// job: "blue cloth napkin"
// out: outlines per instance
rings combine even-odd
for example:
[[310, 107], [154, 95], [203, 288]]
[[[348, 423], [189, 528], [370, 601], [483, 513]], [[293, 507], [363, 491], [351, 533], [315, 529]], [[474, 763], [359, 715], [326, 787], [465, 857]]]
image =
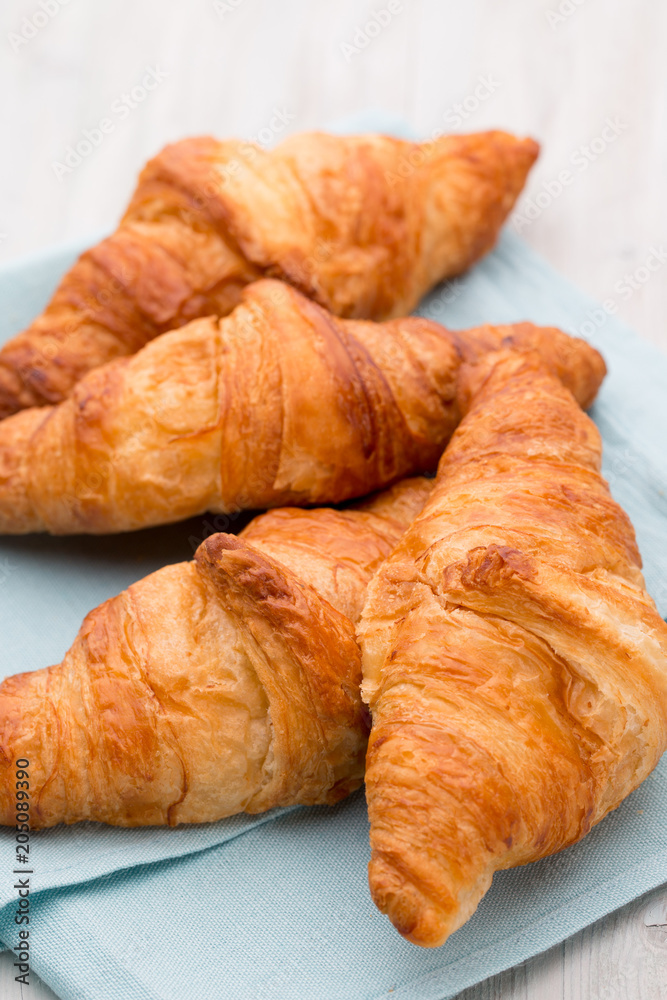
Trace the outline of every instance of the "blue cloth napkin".
[[[441, 948], [424, 952], [404, 942], [371, 904], [367, 890], [368, 832], [364, 801], [360, 793], [335, 808], [293, 809], [190, 828], [124, 831], [91, 824], [32, 834], [31, 966], [65, 1000], [177, 1000], [196, 995], [223, 1000], [380, 1000], [445, 1000], [471, 984], [542, 951], [667, 878], [667, 758], [649, 779], [580, 844], [545, 861], [498, 875], [474, 917]], [[667, 439], [667, 358], [563, 280], [509, 232], [494, 252], [464, 278], [441, 287], [422, 304], [421, 313], [454, 327], [529, 319], [585, 334], [606, 357], [610, 372], [592, 412], [605, 441], [605, 471], [615, 495], [633, 519], [644, 557], [647, 583], [664, 616], [667, 611], [667, 510], [664, 444]], [[88, 609], [161, 564], [190, 557], [198, 539], [210, 528], [206, 519], [112, 539], [0, 539], [0, 676], [60, 660]], [[21, 327], [36, 313], [78, 248], [72, 248], [0, 271], [0, 340]], [[16, 945], [16, 893], [12, 880], [13, 832], [0, 835], [5, 874], [0, 883], [0, 937], [11, 947]]]

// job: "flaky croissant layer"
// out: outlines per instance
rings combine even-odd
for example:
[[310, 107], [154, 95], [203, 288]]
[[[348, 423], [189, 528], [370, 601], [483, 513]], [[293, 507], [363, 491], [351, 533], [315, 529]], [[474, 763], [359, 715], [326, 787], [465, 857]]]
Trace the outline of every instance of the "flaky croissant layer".
[[255, 519], [240, 536], [213, 535], [198, 547], [194, 561], [164, 567], [89, 613], [62, 664], [9, 678], [0, 685], [0, 823], [15, 823], [15, 760], [30, 760], [31, 823], [34, 828], [89, 819], [124, 826], [207, 822], [242, 811], [256, 813], [282, 804], [335, 802], [361, 784], [368, 727], [360, 696], [361, 664], [354, 629], [369, 578], [391, 550], [430, 492], [429, 480], [407, 480], [355, 511], [279, 509]]
[[178, 520], [203, 512], [338, 502], [377, 490], [403, 476], [433, 470], [460, 417], [456, 382], [461, 362], [505, 344], [519, 350], [535, 347], [585, 406], [591, 402], [604, 374], [604, 362], [593, 348], [555, 329], [519, 324], [454, 333], [433, 322], [416, 317], [382, 323], [338, 319], [282, 282], [264, 280], [246, 288], [242, 303], [225, 320], [203, 319], [160, 337], [134, 356], [105, 365], [82, 379], [69, 399], [54, 408], [34, 408], [0, 422], [0, 531], [10, 533], [47, 530], [56, 533], [124, 531]]
[[464, 270], [492, 246], [537, 155], [537, 144], [499, 131], [467, 136], [449, 136], [422, 145], [378, 135], [344, 137], [317, 133], [295, 134], [268, 153], [250, 143], [196, 137], [168, 146], [143, 170], [135, 193], [117, 232], [84, 254], [65, 276], [44, 313], [0, 351], [0, 419], [24, 407], [60, 402], [85, 373], [115, 358], [133, 353], [155, 336], [204, 315], [225, 315], [238, 304], [243, 286], [263, 276], [283, 278], [338, 315], [380, 320], [409, 313], [432, 285]]
[[471, 406], [441, 460], [432, 497], [371, 583], [359, 630], [363, 652], [363, 694], [374, 716], [365, 776], [373, 847], [368, 877], [374, 901], [406, 938], [422, 946], [437, 946], [470, 917], [497, 870], [536, 860], [574, 843], [645, 779], [667, 747], [667, 627], [645, 590], [633, 529], [600, 475], [601, 441], [595, 426], [535, 356], [499, 354], [467, 370], [463, 394]]

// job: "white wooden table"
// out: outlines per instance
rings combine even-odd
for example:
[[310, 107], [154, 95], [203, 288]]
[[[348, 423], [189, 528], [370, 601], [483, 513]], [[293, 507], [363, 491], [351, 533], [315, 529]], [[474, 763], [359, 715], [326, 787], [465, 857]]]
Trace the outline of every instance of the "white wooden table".
[[[0, 161], [0, 261], [115, 225], [143, 162], [166, 142], [191, 134], [241, 135], [271, 142], [289, 130], [308, 129], [370, 107], [401, 115], [426, 136], [436, 127], [469, 130], [497, 126], [539, 138], [544, 148], [515, 221], [522, 236], [560, 270], [599, 300], [613, 300], [620, 315], [643, 335], [667, 351], [667, 83], [664, 54], [667, 37], [667, 5], [660, 0], [503, 0], [254, 0], [72, 0], [45, 19], [36, 0], [4, 0], [0, 10], [0, 127], [4, 154]], [[543, 956], [465, 992], [465, 1000], [667, 1000], [667, 922], [646, 926], [643, 915], [667, 897], [663, 890], [625, 908]], [[108, 117], [114, 126], [79, 164], [63, 171], [67, 150]], [[17, 995], [7, 958], [0, 958], [0, 997], [12, 1000]], [[36, 984], [29, 995], [38, 1000], [54, 995]], [[654, 271], [646, 266], [647, 259], [663, 260]], [[386, 25], [365, 29], [374, 16]]]

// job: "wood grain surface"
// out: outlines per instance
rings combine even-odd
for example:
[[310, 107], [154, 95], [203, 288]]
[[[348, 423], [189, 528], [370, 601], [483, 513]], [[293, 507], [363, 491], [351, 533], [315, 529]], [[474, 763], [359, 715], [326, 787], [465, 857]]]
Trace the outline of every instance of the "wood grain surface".
[[[116, 224], [144, 160], [167, 142], [197, 132], [254, 137], [269, 146], [289, 131], [317, 127], [366, 108], [401, 116], [425, 137], [435, 128], [465, 131], [498, 126], [539, 138], [544, 150], [513, 222], [523, 238], [589, 294], [612, 305], [641, 334], [667, 351], [667, 76], [664, 53], [667, 36], [667, 5], [657, 0], [441, 0], [392, 0], [389, 21], [377, 31], [367, 26], [390, 7], [389, 0], [146, 0], [72, 0], [35, 29], [36, 0], [5, 0], [0, 7], [0, 128], [4, 144], [0, 167], [0, 260], [8, 260]], [[667, 892], [663, 889], [631, 904], [545, 954], [462, 993], [469, 1000], [667, 1000]], [[0, 956], [0, 998], [45, 1000], [55, 994], [35, 981], [22, 995], [12, 978], [11, 957]], [[95, 132], [103, 118], [113, 125], [77, 164], [67, 150]]]

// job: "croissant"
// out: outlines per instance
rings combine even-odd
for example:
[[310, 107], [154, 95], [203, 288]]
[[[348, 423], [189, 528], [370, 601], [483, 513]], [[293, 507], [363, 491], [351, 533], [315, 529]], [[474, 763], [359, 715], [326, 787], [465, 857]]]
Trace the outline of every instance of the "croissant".
[[30, 761], [31, 825], [35, 828], [88, 819], [126, 826], [207, 822], [242, 811], [253, 813], [293, 803], [334, 803], [362, 783], [368, 717], [360, 698], [361, 663], [354, 631], [368, 581], [425, 501], [431, 485], [427, 479], [406, 480], [358, 511], [280, 509], [255, 519], [239, 537], [216, 533], [198, 547], [193, 561], [164, 567], [89, 613], [62, 664], [9, 678], [0, 685], [0, 823], [15, 823], [15, 760]]
[[371, 583], [359, 630], [363, 654], [363, 696], [371, 708], [373, 721], [367, 760], [366, 787], [371, 829], [370, 891], [376, 904], [404, 937], [421, 946], [437, 946], [470, 917], [498, 870], [540, 859], [579, 840], [647, 776], [667, 747], [667, 628], [644, 587], [633, 528], [600, 475], [601, 443], [597, 429], [562, 385], [532, 355], [500, 354], [466, 371], [469, 409], [441, 461], [430, 499]]
[[409, 313], [427, 290], [442, 279], [460, 273], [492, 247], [538, 153], [538, 144], [499, 131], [467, 136], [449, 136], [421, 145], [379, 135], [342, 137], [320, 133], [295, 134], [269, 153], [250, 143], [196, 137], [168, 146], [143, 170], [135, 193], [117, 232], [84, 254], [65, 276], [44, 313], [0, 351], [0, 418], [25, 407], [61, 401], [86, 372], [118, 356], [131, 354], [159, 334], [204, 315], [228, 313], [238, 303], [242, 287], [261, 276], [282, 277], [338, 315], [381, 320]]
[[337, 502], [374, 491], [404, 476], [433, 469], [459, 419], [455, 382], [461, 360], [507, 342], [519, 349], [535, 345], [585, 403], [592, 399], [604, 373], [604, 362], [591, 347], [556, 330], [523, 324], [512, 327], [491, 327], [455, 334], [430, 321], [414, 317], [377, 324], [367, 321], [339, 320], [284, 283], [266, 279], [245, 289], [242, 303], [225, 320], [203, 319], [160, 337], [131, 358], [118, 359], [82, 378], [69, 399], [55, 407], [31, 408], [0, 422], [0, 532], [47, 531], [58, 533], [123, 531], [182, 519], [201, 512]]

